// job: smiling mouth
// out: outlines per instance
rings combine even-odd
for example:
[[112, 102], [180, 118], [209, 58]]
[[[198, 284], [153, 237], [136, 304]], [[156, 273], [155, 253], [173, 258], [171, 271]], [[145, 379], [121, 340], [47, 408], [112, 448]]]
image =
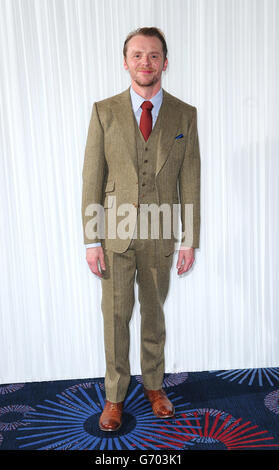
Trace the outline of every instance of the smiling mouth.
[[152, 70], [140, 70], [141, 73], [151, 73], [154, 71]]

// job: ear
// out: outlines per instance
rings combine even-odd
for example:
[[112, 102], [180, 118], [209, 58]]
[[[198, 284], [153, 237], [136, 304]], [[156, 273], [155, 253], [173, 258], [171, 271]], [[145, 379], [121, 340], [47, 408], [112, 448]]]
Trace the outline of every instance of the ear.
[[126, 60], [126, 59], [124, 56], [123, 63], [125, 70], [128, 70], [128, 66]]
[[166, 58], [164, 62], [163, 69], [161, 70], [165, 71], [167, 67], [168, 63], [168, 59]]

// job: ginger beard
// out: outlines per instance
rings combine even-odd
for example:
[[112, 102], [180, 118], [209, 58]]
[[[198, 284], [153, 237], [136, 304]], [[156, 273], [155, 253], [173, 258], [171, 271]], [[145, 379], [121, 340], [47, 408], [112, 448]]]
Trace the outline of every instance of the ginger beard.
[[142, 69], [138, 69], [140, 70], [136, 71], [134, 78], [129, 69], [130, 73], [130, 74], [133, 81], [139, 86], [143, 87], [147, 87], [155, 85], [161, 78], [161, 72], [156, 74], [156, 71], [152, 70], [147, 72], [148, 71], [143, 71]]

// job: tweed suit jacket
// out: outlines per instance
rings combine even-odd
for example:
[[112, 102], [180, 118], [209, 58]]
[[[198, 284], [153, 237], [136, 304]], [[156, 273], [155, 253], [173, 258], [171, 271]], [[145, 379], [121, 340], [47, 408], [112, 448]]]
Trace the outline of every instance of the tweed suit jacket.
[[[124, 216], [118, 214], [118, 209], [121, 204], [129, 204], [136, 208], [139, 204], [138, 189], [137, 150], [134, 119], [129, 88], [121, 93], [93, 104], [86, 143], [82, 176], [83, 180], [82, 197], [82, 219], [85, 245], [100, 241], [104, 247], [118, 253], [125, 252], [131, 242], [131, 238], [124, 239], [118, 236], [117, 231], [114, 238], [108, 238], [107, 228], [103, 238], [89, 236], [89, 229], [93, 214], [90, 209], [92, 204], [99, 204], [104, 207], [106, 227], [108, 210], [113, 208], [113, 203], [117, 214], [116, 219], [118, 223]], [[155, 183], [158, 205], [165, 204], [171, 205], [180, 203], [180, 216], [182, 233], [187, 228], [187, 224], [192, 227], [191, 247], [199, 248], [200, 222], [200, 157], [197, 124], [197, 109], [173, 96], [163, 89], [163, 99], [159, 114], [161, 123], [155, 155], [156, 160]], [[162, 244], [165, 256], [173, 252], [176, 240], [172, 233], [171, 239], [162, 239]], [[185, 217], [185, 204], [192, 208], [191, 220]], [[132, 225], [136, 226], [137, 216], [137, 209], [131, 216]], [[181, 244], [189, 245], [189, 240], [181, 240]]]

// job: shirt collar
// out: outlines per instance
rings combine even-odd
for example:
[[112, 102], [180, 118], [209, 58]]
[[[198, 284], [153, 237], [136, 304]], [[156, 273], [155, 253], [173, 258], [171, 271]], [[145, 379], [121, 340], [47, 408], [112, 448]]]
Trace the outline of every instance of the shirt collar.
[[[141, 105], [145, 100], [146, 99], [136, 93], [132, 87], [131, 85], [130, 87], [130, 93], [132, 105], [134, 113], [136, 113], [139, 109]], [[158, 111], [162, 103], [163, 97], [163, 91], [161, 87], [160, 89], [155, 96], [154, 94], [154, 96], [148, 101], [151, 101], [153, 105], [155, 114], [158, 114]]]

